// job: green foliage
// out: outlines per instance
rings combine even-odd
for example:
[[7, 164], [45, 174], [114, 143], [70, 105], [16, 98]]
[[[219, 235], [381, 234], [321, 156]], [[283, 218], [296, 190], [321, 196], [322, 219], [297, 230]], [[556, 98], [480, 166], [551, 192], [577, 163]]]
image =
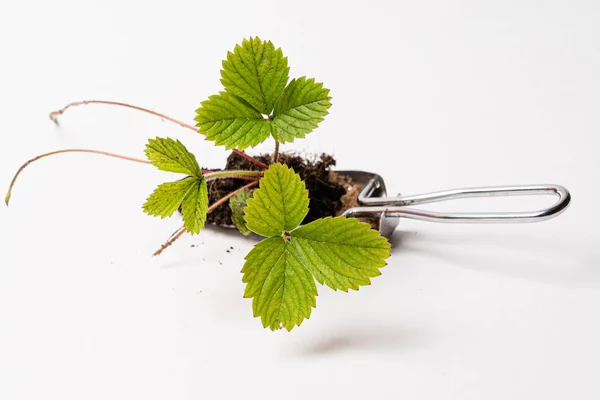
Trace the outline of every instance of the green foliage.
[[172, 216], [175, 211], [181, 207], [183, 216], [184, 226], [189, 233], [196, 234], [204, 227], [208, 206], [208, 191], [205, 179], [194, 155], [188, 151], [182, 143], [168, 138], [149, 139], [145, 152], [150, 162], [160, 170], [190, 175], [184, 179], [159, 185], [147, 199], [143, 206], [143, 211], [150, 215], [163, 218]]
[[184, 226], [189, 233], [196, 234], [204, 227], [207, 217], [208, 203], [208, 193], [206, 181], [205, 179], [197, 179], [196, 184], [183, 201], [182, 206], [182, 210]]
[[308, 193], [304, 183], [299, 176], [286, 166], [275, 162], [266, 172], [260, 182], [260, 189], [255, 190], [253, 198], [248, 199], [248, 206], [245, 211], [245, 218], [249, 229], [257, 234], [268, 237], [280, 235], [297, 227], [307, 215], [309, 202]]
[[149, 140], [146, 146], [145, 153], [149, 161], [160, 170], [171, 172], [186, 174], [191, 176], [202, 177], [201, 170], [194, 155], [188, 151], [185, 147], [179, 140], [175, 140], [168, 138], [158, 138]]
[[281, 48], [276, 49], [270, 41], [262, 41], [258, 38], [244, 40], [241, 45], [236, 45], [233, 53], [228, 52], [227, 59], [222, 62], [221, 82], [227, 91], [244, 99], [255, 109], [262, 114], [269, 114], [273, 108], [275, 102], [285, 87], [288, 80], [289, 69], [287, 57], [284, 57]]
[[313, 307], [316, 307], [317, 290], [314, 279], [311, 274], [301, 263], [292, 252], [289, 244], [280, 237], [272, 237], [259, 242], [246, 257], [246, 261], [242, 271], [244, 273], [243, 280], [247, 285], [243, 297], [253, 298], [253, 310], [255, 317], [260, 316], [264, 327], [268, 327], [272, 330], [285, 328], [289, 331], [295, 326], [301, 324], [305, 318], [309, 318]]
[[205, 134], [207, 139], [214, 141], [216, 145], [224, 145], [228, 150], [236, 147], [242, 149], [255, 146], [264, 141], [271, 135], [271, 124], [262, 117], [261, 113], [254, 109], [241, 99], [230, 93], [222, 92], [218, 95], [210, 96], [209, 100], [202, 102], [197, 114], [196, 120], [201, 132]]
[[302, 78], [292, 80], [277, 101], [273, 112], [274, 118], [272, 123], [273, 127], [272, 134], [275, 139], [283, 143], [292, 141], [296, 138], [302, 138], [316, 128], [328, 113], [328, 110], [331, 105], [328, 89], [323, 88], [322, 83], [315, 83], [314, 79]]
[[317, 291], [314, 279], [336, 290], [346, 291], [370, 284], [370, 278], [380, 275], [379, 269], [385, 266], [390, 253], [390, 243], [367, 224], [346, 217], [326, 218], [298, 227], [308, 211], [308, 193], [304, 184], [293, 170], [277, 162], [269, 167], [245, 210], [245, 219], [250, 230], [267, 238], [255, 246], [247, 256], [242, 270], [243, 282], [247, 284], [244, 296], [253, 299], [253, 312], [256, 317], [260, 317], [264, 326], [273, 330], [284, 328], [289, 331], [310, 317], [312, 308], [316, 306]]
[[314, 221], [291, 232], [290, 242], [299, 258], [305, 261], [305, 265], [319, 283], [324, 284], [335, 290], [349, 291], [348, 289], [358, 290], [359, 286], [370, 285], [370, 278], [380, 275], [379, 269], [386, 265], [385, 259], [389, 256], [390, 243], [381, 236], [379, 232], [370, 228], [368, 224], [360, 222], [354, 218], [337, 217], [337, 218], [328, 217]]
[[159, 185], [149, 197], [143, 207], [144, 212], [152, 216], [164, 218], [172, 216], [174, 212], [178, 209], [197, 183], [197, 179], [194, 177], [187, 177], [182, 180], [173, 182], [167, 182]]
[[294, 79], [287, 85], [289, 69], [287, 59], [279, 48], [275, 47], [270, 41], [263, 41], [258, 38], [250, 38], [245, 40], [226, 56], [221, 74], [225, 91], [209, 97], [196, 111], [197, 115], [195, 119], [200, 132], [218, 145], [223, 145], [228, 149], [237, 148], [242, 150], [261, 143], [271, 136], [282, 143], [291, 142], [296, 138], [302, 138], [316, 128], [326, 115], [331, 104], [328, 90], [314, 80], [304, 78]]
[[251, 232], [246, 225], [244, 218], [244, 209], [247, 205], [247, 201], [252, 195], [252, 191], [245, 189], [238, 192], [230, 199], [229, 204], [230, 208], [232, 212], [232, 220], [238, 229], [243, 235], [248, 236]]

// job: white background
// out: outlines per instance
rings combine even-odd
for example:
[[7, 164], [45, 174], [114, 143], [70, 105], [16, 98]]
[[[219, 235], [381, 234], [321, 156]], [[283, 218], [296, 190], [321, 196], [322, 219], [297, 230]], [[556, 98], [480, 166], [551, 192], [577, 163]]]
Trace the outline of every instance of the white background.
[[[600, 4], [596, 1], [242, 1], [0, 1], [0, 183], [6, 187], [18, 165], [37, 154], [67, 147], [95, 148], [141, 157], [147, 138], [166, 135], [181, 139], [205, 166], [222, 167], [227, 153], [190, 131], [134, 111], [105, 106], [84, 106], [66, 112], [58, 129], [48, 120], [48, 112], [74, 100], [101, 99], [131, 102], [192, 122], [198, 103], [219, 90], [220, 61], [242, 38], [257, 35], [282, 47], [289, 60], [292, 76], [314, 76], [332, 90], [333, 108], [320, 129], [284, 150], [334, 153], [340, 169], [362, 169], [383, 174], [390, 192], [409, 194], [467, 186], [558, 182], [572, 191], [573, 204], [563, 215], [546, 223], [521, 225], [444, 225], [404, 220], [393, 238], [394, 249], [388, 265], [370, 286], [346, 295], [321, 288], [314, 316], [290, 333], [265, 330], [251, 312], [251, 301], [242, 298], [241, 265], [254, 241], [214, 229], [181, 240], [158, 259], [150, 255], [181, 222], [148, 218], [139, 207], [156, 184], [171, 177], [150, 167], [97, 156], [61, 155], [29, 166], [16, 186], [10, 208], [0, 207], [0, 399], [223, 399], [228, 398], [487, 399], [600, 399], [600, 261], [598, 136], [600, 127]], [[457, 201], [436, 210], [520, 210], [550, 205], [552, 198]]]

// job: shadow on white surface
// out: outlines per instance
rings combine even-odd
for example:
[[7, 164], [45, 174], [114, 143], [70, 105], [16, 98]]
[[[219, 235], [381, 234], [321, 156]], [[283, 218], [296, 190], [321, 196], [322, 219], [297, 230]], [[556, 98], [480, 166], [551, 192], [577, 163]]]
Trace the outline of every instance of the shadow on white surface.
[[354, 326], [348, 326], [340, 327], [335, 331], [318, 337], [314, 340], [295, 347], [291, 355], [302, 357], [327, 357], [338, 354], [346, 353], [387, 351], [396, 350], [400, 348], [413, 348], [423, 342], [427, 336], [423, 330], [408, 326], [379, 323], [369, 325], [365, 325], [364, 322]]
[[540, 283], [550, 283], [568, 286], [584, 286], [597, 287], [600, 280], [600, 257], [589, 243], [559, 236], [517, 234], [513, 232], [499, 233], [475, 231], [463, 232], [450, 231], [443, 233], [428, 231], [419, 233], [396, 231], [390, 240], [392, 244], [392, 256], [404, 252], [417, 253], [429, 258], [434, 258], [457, 267], [466, 269], [500, 274], [514, 278], [523, 279]]

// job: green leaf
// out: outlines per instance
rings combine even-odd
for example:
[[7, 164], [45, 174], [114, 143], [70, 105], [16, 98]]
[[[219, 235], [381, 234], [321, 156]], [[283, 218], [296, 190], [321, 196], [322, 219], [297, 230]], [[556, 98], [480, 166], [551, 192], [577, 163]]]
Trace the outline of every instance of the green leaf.
[[316, 128], [328, 113], [328, 110], [331, 105], [328, 89], [323, 88], [322, 83], [316, 83], [314, 79], [302, 78], [292, 80], [277, 101], [274, 108], [272, 126], [272, 134], [275, 139], [283, 143], [292, 141], [296, 138], [302, 138]]
[[227, 91], [244, 99], [255, 109], [263, 114], [270, 114], [277, 99], [283, 91], [288, 80], [289, 67], [287, 58], [283, 54], [280, 48], [276, 49], [270, 41], [263, 41], [258, 38], [243, 39], [242, 45], [236, 45], [234, 52], [228, 52], [227, 59], [222, 62], [221, 81]]
[[360, 286], [370, 285], [372, 278], [380, 275], [380, 269], [386, 265], [386, 260], [390, 255], [390, 244], [378, 231], [370, 229], [370, 225], [351, 218], [341, 217], [320, 219], [298, 228], [308, 212], [308, 193], [298, 174], [286, 166], [277, 163], [271, 165], [260, 181], [260, 188], [254, 191], [254, 197], [247, 200], [248, 206], [244, 209], [247, 226], [252, 232], [269, 237], [254, 247], [248, 255], [242, 271], [243, 282], [247, 284], [244, 296], [252, 298], [254, 315], [261, 318], [263, 325], [273, 330], [283, 328], [290, 330], [309, 317], [316, 304], [317, 293], [314, 280], [335, 290], [347, 291], [351, 289], [358, 290]]
[[184, 226], [189, 233], [197, 235], [204, 226], [206, 221], [208, 208], [208, 193], [206, 181], [203, 177], [202, 179], [196, 179], [195, 184], [183, 201], [182, 206], [182, 210]]
[[185, 146], [178, 140], [176, 141], [169, 138], [158, 138], [149, 140], [145, 150], [146, 155], [151, 164], [164, 171], [186, 174], [200, 178], [202, 175], [200, 167], [197, 162], [195, 156], [187, 150]]
[[314, 221], [291, 232], [290, 236], [291, 252], [298, 261], [307, 268], [319, 283], [324, 284], [335, 290], [346, 291], [350, 289], [358, 290], [359, 286], [370, 285], [370, 278], [380, 275], [379, 269], [386, 265], [386, 260], [390, 255], [390, 244], [378, 231], [371, 229], [369, 225], [353, 218], [339, 217], [333, 218], [329, 217]]
[[149, 215], [163, 218], [172, 216], [175, 211], [179, 208], [184, 200], [195, 186], [197, 182], [197, 178], [193, 177], [189, 177], [182, 180], [174, 182], [169, 182], [159, 185], [149, 197], [143, 206], [143, 210]]
[[248, 254], [242, 270], [243, 276], [242, 281], [247, 284], [244, 295], [247, 298], [253, 298], [252, 306], [255, 317], [260, 316], [264, 327], [268, 327], [272, 330], [285, 328], [289, 331], [295, 326], [301, 324], [304, 319], [310, 317], [312, 308], [316, 306], [317, 290], [314, 279], [290, 251], [290, 245], [281, 237], [272, 237], [264, 240], [256, 245]]
[[208, 192], [206, 182], [204, 178], [188, 177], [180, 181], [164, 183], [158, 186], [148, 198], [143, 208], [147, 214], [163, 218], [170, 217], [180, 206], [182, 211], [184, 226], [189, 233], [197, 235], [204, 226], [206, 221], [208, 208]]
[[238, 229], [242, 234], [246, 236], [250, 234], [251, 232], [246, 225], [244, 218], [244, 209], [247, 205], [247, 201], [252, 195], [252, 191], [245, 189], [238, 192], [230, 199], [229, 204], [230, 208], [232, 211], [232, 220]]
[[228, 52], [221, 74], [225, 91], [210, 97], [196, 110], [196, 125], [201, 133], [218, 145], [223, 145], [229, 150], [235, 148], [243, 150], [249, 147], [254, 147], [271, 136], [281, 143], [291, 142], [296, 138], [302, 138], [316, 128], [326, 115], [331, 104], [328, 90], [323, 85], [305, 77], [293, 80], [286, 86], [289, 76], [288, 62], [280, 48], [276, 48], [270, 41], [263, 41], [257, 37], [245, 40], [234, 48], [233, 52]]
[[220, 94], [211, 96], [205, 101], [201, 103], [201, 107], [196, 110], [197, 116], [195, 117], [200, 133], [206, 135], [206, 139], [214, 141], [216, 145], [223, 145], [229, 150], [235, 148], [242, 150], [249, 147], [253, 147], [267, 139], [271, 133], [271, 125], [262, 115], [242, 99], [230, 93], [220, 91]]
[[273, 236], [278, 236], [295, 228], [301, 223], [307, 214], [309, 201], [308, 194], [305, 184], [293, 170], [279, 163], [275, 163], [270, 166], [260, 181], [260, 188], [254, 191], [254, 197], [248, 200], [248, 206], [245, 210], [245, 219], [250, 230], [260, 235], [268, 237]]
[[145, 152], [150, 162], [160, 170], [186, 174], [191, 176], [180, 181], [164, 183], [158, 186], [143, 206], [144, 211], [150, 215], [157, 216], [164, 218], [171, 215], [181, 206], [182, 210], [184, 225], [187, 231], [193, 234], [198, 233], [204, 227], [208, 206], [208, 195], [207, 186], [200, 167], [194, 155], [188, 151], [182, 143], [168, 138], [158, 138], [149, 140]]

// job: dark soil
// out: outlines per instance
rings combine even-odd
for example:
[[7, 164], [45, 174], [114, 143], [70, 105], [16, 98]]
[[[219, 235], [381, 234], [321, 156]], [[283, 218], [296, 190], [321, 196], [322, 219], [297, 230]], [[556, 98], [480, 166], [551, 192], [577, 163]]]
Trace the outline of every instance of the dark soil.
[[[309, 212], [303, 222], [307, 223], [317, 219], [329, 216], [339, 216], [344, 210], [358, 205], [357, 198], [361, 188], [356, 185], [352, 185], [349, 178], [333, 172], [330, 168], [336, 164], [332, 156], [324, 154], [313, 160], [306, 159], [297, 155], [282, 152], [278, 161], [292, 168], [305, 182], [310, 196]], [[231, 192], [247, 184], [248, 180], [236, 179], [220, 179], [208, 181], [209, 200], [211, 204]], [[231, 217], [231, 210], [227, 201], [207, 216], [207, 222], [212, 224], [229, 226], [233, 224]], [[235, 153], [231, 153], [227, 160], [225, 170], [261, 170], [256, 165]], [[271, 163], [272, 156], [268, 154], [253, 157], [267, 165]]]

